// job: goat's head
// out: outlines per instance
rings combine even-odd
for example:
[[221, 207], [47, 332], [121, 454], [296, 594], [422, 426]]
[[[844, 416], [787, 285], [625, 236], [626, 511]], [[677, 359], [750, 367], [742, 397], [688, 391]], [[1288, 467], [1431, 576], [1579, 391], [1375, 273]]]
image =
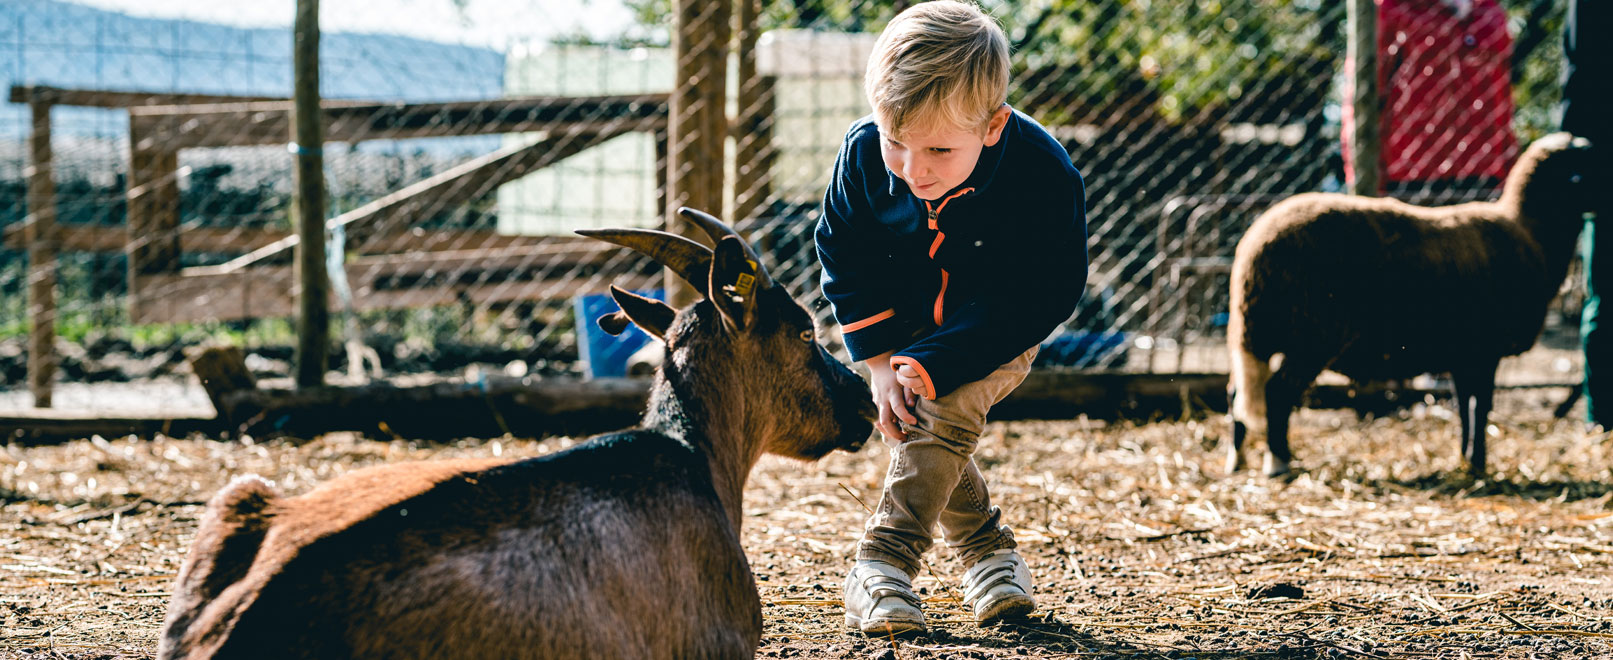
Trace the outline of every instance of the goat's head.
[[[678, 212], [700, 228], [715, 244], [714, 248], [674, 234], [642, 229], [583, 230], [578, 233], [640, 251], [673, 271], [696, 288], [705, 298], [682, 311], [612, 286], [612, 295], [622, 310], [599, 318], [600, 327], [615, 334], [633, 322], [668, 345], [663, 369], [675, 371], [674, 377], [708, 378], [733, 390], [712, 392], [720, 400], [700, 402], [707, 406], [745, 406], [766, 416], [771, 439], [767, 452], [815, 460], [835, 449], [858, 451], [869, 436], [876, 414], [866, 383], [819, 345], [814, 320], [783, 288], [774, 282], [751, 247], [734, 230], [710, 215], [684, 207]], [[722, 378], [722, 370], [739, 377]]]
[[1542, 137], [1531, 143], [1515, 164], [1506, 185], [1509, 190], [1516, 188], [1516, 193], [1526, 205], [1548, 204], [1571, 216], [1576, 222], [1584, 212], [1595, 210], [1595, 206], [1606, 193], [1605, 187], [1613, 174], [1605, 163], [1606, 158], [1598, 155], [1599, 149], [1584, 138], [1561, 132]]

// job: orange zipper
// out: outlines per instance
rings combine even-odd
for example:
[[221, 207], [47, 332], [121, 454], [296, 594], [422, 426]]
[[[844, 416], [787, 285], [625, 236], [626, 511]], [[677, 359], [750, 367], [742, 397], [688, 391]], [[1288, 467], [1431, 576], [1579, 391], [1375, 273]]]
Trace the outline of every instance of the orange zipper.
[[[944, 233], [938, 230], [938, 215], [951, 200], [973, 191], [973, 188], [965, 188], [943, 199], [939, 206], [932, 206], [929, 201], [925, 201], [927, 213], [928, 228], [937, 232], [929, 251], [929, 257], [933, 259], [945, 237]], [[949, 280], [949, 273], [943, 268], [941, 272], [941, 285], [933, 307], [933, 317], [937, 326], [942, 325], [944, 297]]]

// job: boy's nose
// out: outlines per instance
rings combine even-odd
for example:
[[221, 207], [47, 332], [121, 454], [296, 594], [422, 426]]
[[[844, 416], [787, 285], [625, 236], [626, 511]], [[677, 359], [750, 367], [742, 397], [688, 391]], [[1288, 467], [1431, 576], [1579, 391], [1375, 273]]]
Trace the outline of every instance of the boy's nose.
[[904, 164], [904, 175], [910, 182], [927, 173], [925, 168], [919, 163], [917, 159], [909, 158]]

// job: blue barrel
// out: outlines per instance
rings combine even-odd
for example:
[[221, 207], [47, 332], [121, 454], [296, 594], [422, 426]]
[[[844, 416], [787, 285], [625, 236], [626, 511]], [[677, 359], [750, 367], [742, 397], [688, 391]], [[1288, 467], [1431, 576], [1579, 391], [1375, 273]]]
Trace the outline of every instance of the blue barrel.
[[[612, 336], [599, 327], [597, 319], [602, 316], [619, 310], [618, 304], [607, 294], [588, 294], [575, 297], [573, 303], [580, 357], [583, 362], [585, 373], [591, 378], [626, 377], [628, 359], [641, 348], [655, 339], [631, 323], [621, 335]], [[640, 295], [664, 301], [665, 293], [663, 289], [635, 292]]]

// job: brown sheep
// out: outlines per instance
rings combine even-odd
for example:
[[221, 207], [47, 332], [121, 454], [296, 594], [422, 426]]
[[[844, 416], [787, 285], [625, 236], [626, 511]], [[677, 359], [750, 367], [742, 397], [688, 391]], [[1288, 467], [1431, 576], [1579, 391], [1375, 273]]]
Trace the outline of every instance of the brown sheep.
[[1593, 195], [1608, 193], [1592, 183], [1590, 143], [1561, 132], [1536, 140], [1512, 167], [1499, 200], [1427, 209], [1391, 199], [1310, 193], [1287, 198], [1259, 216], [1239, 242], [1232, 270], [1228, 344], [1230, 353], [1233, 433], [1227, 465], [1229, 472], [1241, 469], [1246, 435], [1267, 436], [1266, 475], [1287, 473], [1292, 459], [1287, 438], [1289, 415], [1313, 380], [1327, 368], [1359, 381], [1406, 378], [1427, 372], [1451, 374], [1461, 420], [1463, 453], [1474, 476], [1485, 473], [1485, 428], [1499, 360], [1528, 350], [1541, 332], [1548, 304], [1563, 281]]
[[875, 412], [865, 383], [816, 343], [813, 319], [765, 271], [748, 245], [715, 219], [686, 210], [717, 242], [715, 250], [678, 236], [646, 230], [603, 230], [587, 234], [645, 252], [693, 283], [707, 298], [683, 310], [612, 288], [622, 310], [600, 318], [601, 326], [618, 333], [631, 321], [666, 341], [668, 358], [654, 378], [649, 410], [636, 429], [603, 435], [562, 452], [524, 460], [455, 460], [388, 465], [351, 472], [299, 497], [282, 498], [259, 477], [240, 477], [212, 499], [178, 578], [157, 654], [161, 658], [311, 658], [476, 659], [487, 658], [753, 658], [761, 636], [761, 606], [739, 536], [743, 485], [763, 452], [814, 460], [836, 449], [857, 450], [869, 437]]

